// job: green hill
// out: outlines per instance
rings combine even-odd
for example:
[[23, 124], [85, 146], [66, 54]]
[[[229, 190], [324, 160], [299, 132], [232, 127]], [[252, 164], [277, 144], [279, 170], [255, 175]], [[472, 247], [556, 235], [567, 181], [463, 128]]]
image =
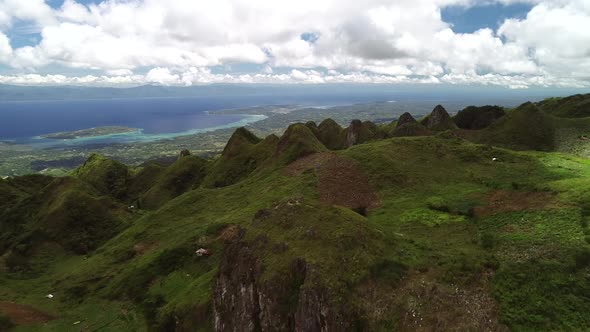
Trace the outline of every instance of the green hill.
[[316, 136], [328, 149], [335, 150], [339, 150], [345, 148], [346, 144], [345, 139], [345, 135], [341, 126], [331, 119], [326, 119], [320, 123]]
[[[191, 331], [388, 331], [392, 330], [531, 331], [589, 330], [590, 296], [590, 161], [561, 151], [560, 138], [590, 129], [588, 122], [554, 117], [527, 103], [480, 130], [448, 129], [437, 135], [379, 138], [393, 126], [358, 122], [351, 125], [356, 143], [347, 149], [340, 148], [335, 123], [290, 125], [281, 137], [271, 136], [261, 140], [245, 129], [237, 129], [219, 158], [210, 161], [185, 153], [171, 166], [148, 164], [140, 168], [128, 167], [96, 155], [69, 177], [26, 176], [0, 181], [0, 313], [5, 327], [15, 323], [14, 330]], [[400, 127], [419, 124], [406, 117]]]
[[277, 144], [274, 156], [275, 160], [278, 160], [280, 164], [288, 164], [300, 158], [308, 155], [326, 150], [325, 146], [323, 145], [308, 127], [302, 124], [294, 124], [289, 126], [283, 135], [282, 135]]
[[490, 105], [481, 107], [470, 106], [458, 112], [453, 118], [454, 121], [459, 128], [463, 129], [476, 130], [485, 128], [489, 126], [497, 120], [505, 115], [504, 109], [498, 106], [488, 106]]
[[231, 137], [220, 158], [214, 162], [208, 175], [204, 181], [205, 186], [210, 187], [224, 187], [236, 183], [253, 172], [267, 160], [272, 157], [279, 139], [276, 135], [271, 135], [262, 140], [244, 128], [239, 128]]
[[581, 137], [588, 135], [590, 128], [590, 119], [569, 119], [556, 117], [544, 112], [532, 103], [526, 103], [511, 111], [488, 127], [478, 132], [467, 135], [477, 142], [501, 146], [519, 150], [529, 150], [573, 152], [579, 155], [588, 155], [587, 144]]
[[173, 164], [158, 174], [143, 172], [137, 175], [134, 180], [138, 182], [144, 181], [141, 177], [145, 178], [150, 177], [155, 180], [152, 186], [139, 196], [138, 207], [148, 209], [154, 209], [159, 207], [168, 201], [182, 194], [187, 191], [198, 187], [204, 180], [207, 174], [208, 162], [205, 160], [195, 156], [189, 155], [180, 158]]
[[558, 117], [573, 118], [579, 118], [590, 117], [590, 94], [580, 94], [562, 98], [552, 98], [546, 99], [540, 102], [536, 103], [537, 107], [543, 111]]

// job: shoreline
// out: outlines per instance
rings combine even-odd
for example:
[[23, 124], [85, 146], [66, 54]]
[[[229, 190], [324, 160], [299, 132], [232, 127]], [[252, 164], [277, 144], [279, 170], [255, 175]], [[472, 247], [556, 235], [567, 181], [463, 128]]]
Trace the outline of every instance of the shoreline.
[[126, 132], [84, 137], [80, 137], [64, 139], [48, 138], [41, 135], [31, 137], [25, 142], [20, 143], [17, 141], [11, 145], [20, 146], [27, 146], [35, 149], [39, 149], [82, 146], [97, 144], [115, 144], [138, 143], [145, 143], [154, 142], [162, 140], [170, 140], [179, 137], [187, 136], [215, 131], [217, 130], [235, 128], [252, 124], [267, 119], [268, 115], [258, 114], [243, 114], [243, 118], [226, 124], [210, 127], [193, 129], [185, 131], [172, 133], [145, 134], [141, 128], [132, 131]]

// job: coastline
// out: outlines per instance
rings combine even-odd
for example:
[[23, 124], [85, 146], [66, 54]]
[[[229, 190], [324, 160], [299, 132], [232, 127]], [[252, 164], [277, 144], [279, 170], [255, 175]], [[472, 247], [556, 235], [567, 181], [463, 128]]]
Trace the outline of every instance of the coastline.
[[85, 145], [107, 143], [113, 144], [120, 143], [145, 143], [157, 141], [174, 139], [179, 137], [205, 133], [223, 129], [230, 129], [249, 125], [267, 119], [268, 115], [258, 114], [242, 114], [243, 118], [239, 120], [222, 125], [204, 128], [193, 129], [181, 132], [169, 133], [147, 134], [140, 128], [136, 130], [122, 133], [117, 133], [85, 137], [79, 137], [68, 139], [60, 139], [48, 138], [41, 136], [35, 136], [30, 138], [27, 142], [15, 143], [15, 145], [27, 145], [37, 149], [61, 147], [81, 146]]

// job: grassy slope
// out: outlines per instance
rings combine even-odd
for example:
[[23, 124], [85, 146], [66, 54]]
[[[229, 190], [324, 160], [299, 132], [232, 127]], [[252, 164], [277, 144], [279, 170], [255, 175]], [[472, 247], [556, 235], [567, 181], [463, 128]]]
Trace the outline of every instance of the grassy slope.
[[569, 118], [577, 118], [590, 117], [590, 94], [583, 95], [580, 94], [562, 98], [548, 98], [536, 104], [540, 109], [555, 116]]
[[557, 117], [542, 111], [532, 103], [526, 103], [511, 111], [484, 130], [468, 132], [467, 137], [472, 140], [480, 143], [496, 145], [518, 150], [560, 151], [583, 156], [589, 156], [589, 145], [587, 141], [580, 140], [580, 136], [589, 134], [590, 118], [570, 119]]
[[[218, 236], [225, 225], [236, 224], [246, 229], [249, 237], [266, 234], [272, 243], [290, 243], [286, 253], [267, 252], [264, 261], [270, 274], [277, 273], [296, 256], [320, 265], [325, 281], [335, 288], [362, 292], [352, 301], [369, 314], [374, 329], [398, 326], [417, 299], [413, 283], [416, 274], [448, 295], [453, 287], [470, 291], [481, 288], [499, 301], [501, 321], [511, 327], [523, 329], [583, 329], [590, 326], [589, 318], [581, 314], [589, 304], [587, 275], [590, 271], [582, 257], [587, 250], [590, 186], [590, 163], [586, 160], [553, 153], [512, 152], [450, 139], [421, 137], [391, 139], [364, 144], [336, 153], [357, 160], [380, 194], [382, 206], [370, 212], [367, 220], [345, 209], [325, 207], [318, 203], [317, 176], [313, 170], [297, 176], [287, 176], [280, 166], [268, 165], [237, 184], [217, 189], [199, 188], [185, 193], [153, 212], [138, 212], [132, 225], [87, 257], [66, 255], [39, 277], [19, 279], [9, 274], [0, 274], [0, 298], [32, 305], [59, 317], [45, 326], [45, 330], [61, 331], [71, 329], [73, 323], [80, 320], [89, 328], [109, 331], [145, 329], [146, 325], [165, 327], [174, 315], [195, 317], [193, 322], [184, 321], [188, 329], [211, 329], [211, 290], [223, 245]], [[532, 193], [549, 191], [554, 204], [541, 208], [534, 204], [519, 211], [498, 211], [473, 217], [473, 208], [486, 207], [488, 194], [497, 191]], [[290, 199], [297, 199], [305, 203], [287, 219], [284, 211], [262, 227], [251, 222], [257, 210], [278, 205]], [[368, 279], [383, 293], [399, 291], [399, 298], [385, 300], [381, 316], [362, 305], [370, 300], [360, 286]], [[315, 224], [321, 239], [302, 239], [300, 232]], [[307, 143], [284, 151], [282, 161], [307, 150]], [[302, 128], [293, 128], [293, 141], [309, 142], [308, 133]], [[203, 245], [215, 253], [209, 258], [199, 258], [192, 253]], [[342, 265], [342, 259], [351, 256], [364, 245], [356, 260]], [[406, 274], [404, 287], [399, 290], [399, 273]], [[284, 226], [294, 220], [306, 226], [294, 228]], [[481, 275], [491, 275], [489, 284], [480, 284]], [[51, 291], [57, 295], [52, 301], [42, 297]], [[458, 314], [442, 310], [439, 318]], [[432, 312], [418, 312], [429, 320]], [[33, 325], [16, 330], [36, 330]], [[494, 156], [502, 162], [491, 162]]]

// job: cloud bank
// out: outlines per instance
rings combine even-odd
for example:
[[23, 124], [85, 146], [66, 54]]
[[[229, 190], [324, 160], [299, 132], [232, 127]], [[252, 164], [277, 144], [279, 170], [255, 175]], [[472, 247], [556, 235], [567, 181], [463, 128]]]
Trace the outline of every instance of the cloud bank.
[[[525, 1], [534, 5], [525, 18], [506, 19], [496, 31], [488, 28], [465, 34], [457, 33], [441, 18], [441, 9], [447, 6], [481, 6], [482, 0], [367, 0], [363, 1], [305, 0], [290, 2], [271, 0], [228, 0], [206, 1], [178, 0], [109, 0], [87, 6], [72, 0], [66, 0], [60, 8], [52, 8], [42, 0], [0, 0], [0, 63], [18, 74], [0, 74], [0, 83], [25, 84], [136, 85], [149, 83], [167, 85], [186, 85], [216, 83], [331, 83], [351, 82], [372, 83], [488, 84], [519, 88], [533, 86], [590, 87], [590, 2], [586, 0], [552, 0], [540, 1], [490, 0], [486, 2], [508, 4]], [[39, 43], [14, 49], [8, 37], [16, 22], [26, 22], [40, 33]], [[39, 71], [47, 72], [51, 68], [71, 68], [75, 72], [92, 72], [92, 75], [39, 75]], [[241, 65], [256, 68], [244, 73], [222, 69]]]

